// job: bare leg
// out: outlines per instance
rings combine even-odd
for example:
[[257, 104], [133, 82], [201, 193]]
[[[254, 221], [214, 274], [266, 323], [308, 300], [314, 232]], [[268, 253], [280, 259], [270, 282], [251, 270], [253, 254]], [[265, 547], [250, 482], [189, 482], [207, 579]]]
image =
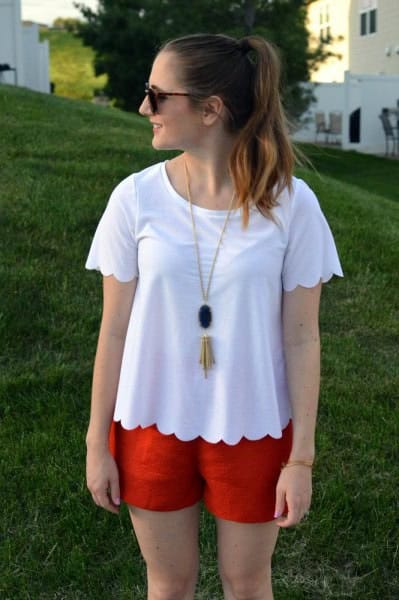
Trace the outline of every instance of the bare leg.
[[193, 600], [198, 574], [199, 553], [198, 546], [199, 504], [181, 510], [164, 512], [143, 510], [129, 505], [129, 511], [135, 532], [142, 554], [147, 566], [148, 600]]
[[225, 600], [273, 600], [273, 596], [271, 580], [271, 559], [277, 540], [279, 529], [274, 521], [263, 523], [250, 524], [240, 523], [220, 519], [216, 519], [218, 531], [218, 545], [219, 569], [223, 586]]

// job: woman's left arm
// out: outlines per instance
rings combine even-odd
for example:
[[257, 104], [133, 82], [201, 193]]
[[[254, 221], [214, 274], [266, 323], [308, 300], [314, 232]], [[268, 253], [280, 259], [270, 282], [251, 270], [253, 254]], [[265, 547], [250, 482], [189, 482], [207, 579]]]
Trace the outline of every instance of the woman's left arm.
[[[320, 371], [319, 309], [321, 290], [321, 283], [309, 289], [298, 285], [293, 291], [283, 293], [283, 336], [288, 386], [292, 410], [293, 440], [289, 461], [313, 461], [315, 453], [315, 432], [319, 392]], [[282, 527], [288, 527], [297, 524], [309, 509], [312, 491], [312, 472], [310, 467], [303, 465], [293, 465], [282, 469], [276, 492], [276, 512], [277, 524]], [[285, 501], [288, 507], [287, 515], [283, 516]]]

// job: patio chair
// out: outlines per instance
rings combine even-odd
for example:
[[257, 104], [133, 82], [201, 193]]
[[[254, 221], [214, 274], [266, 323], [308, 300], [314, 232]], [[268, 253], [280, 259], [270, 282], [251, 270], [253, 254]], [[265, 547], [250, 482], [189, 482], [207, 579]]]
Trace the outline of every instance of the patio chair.
[[316, 112], [315, 115], [315, 125], [316, 127], [315, 142], [317, 142], [317, 138], [320, 133], [323, 133], [325, 136], [325, 143], [328, 143], [328, 138], [330, 131], [326, 123], [325, 114], [322, 112]]
[[384, 131], [385, 137], [385, 155], [389, 155], [389, 141], [392, 140], [392, 157], [399, 151], [399, 140], [398, 138], [399, 130], [398, 126], [393, 126], [390, 120], [389, 115], [389, 110], [383, 107], [381, 114], [378, 116], [381, 120]]
[[342, 112], [329, 112], [329, 134], [334, 137], [334, 143], [338, 143], [338, 137], [342, 135]]

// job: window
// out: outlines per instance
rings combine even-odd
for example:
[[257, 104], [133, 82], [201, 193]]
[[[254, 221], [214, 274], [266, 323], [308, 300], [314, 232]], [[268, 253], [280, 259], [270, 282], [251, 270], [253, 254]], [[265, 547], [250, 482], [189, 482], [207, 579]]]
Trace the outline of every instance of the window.
[[369, 32], [372, 33], [376, 33], [377, 29], [377, 11], [378, 10], [374, 9], [369, 12]]
[[367, 34], [367, 13], [361, 13], [360, 18], [360, 32], [361, 36], [363, 36]]
[[360, 26], [360, 36], [366, 36], [377, 32], [377, 0], [359, 0]]

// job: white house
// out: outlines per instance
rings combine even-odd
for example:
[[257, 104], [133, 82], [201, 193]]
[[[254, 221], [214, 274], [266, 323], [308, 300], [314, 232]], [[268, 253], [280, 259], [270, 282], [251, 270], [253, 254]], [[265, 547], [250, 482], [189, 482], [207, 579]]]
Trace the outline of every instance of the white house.
[[310, 43], [313, 47], [320, 39], [327, 42], [326, 48], [335, 54], [312, 73], [312, 80], [318, 82], [343, 82], [345, 70], [357, 74], [382, 75], [399, 75], [399, 0], [317, 0], [308, 6], [308, 29], [310, 33]]
[[326, 129], [332, 129], [330, 116], [339, 113], [342, 124], [339, 135], [335, 135], [331, 138], [340, 142], [344, 149], [355, 149], [362, 152], [384, 154], [386, 146], [386, 137], [379, 116], [383, 109], [388, 109], [392, 126], [397, 127], [399, 120], [399, 0], [317, 0], [308, 6], [308, 28], [311, 34], [309, 44], [314, 45], [321, 39], [327, 42], [327, 48], [335, 54], [312, 73], [311, 84], [316, 101], [306, 115], [308, 124], [295, 133], [295, 139], [299, 141], [314, 141], [317, 137], [321, 141], [326, 138], [317, 136], [316, 115], [318, 120], [325, 114]]
[[39, 28], [37, 24], [23, 25], [21, 21], [21, 0], [0, 0], [0, 82], [17, 85], [38, 91], [50, 93], [49, 66], [49, 48], [48, 41], [39, 42]]
[[349, 14], [350, 29], [349, 34], [349, 69], [353, 74], [366, 73], [370, 75], [385, 75], [390, 76], [395, 75], [399, 76], [399, 0], [351, 0]]

